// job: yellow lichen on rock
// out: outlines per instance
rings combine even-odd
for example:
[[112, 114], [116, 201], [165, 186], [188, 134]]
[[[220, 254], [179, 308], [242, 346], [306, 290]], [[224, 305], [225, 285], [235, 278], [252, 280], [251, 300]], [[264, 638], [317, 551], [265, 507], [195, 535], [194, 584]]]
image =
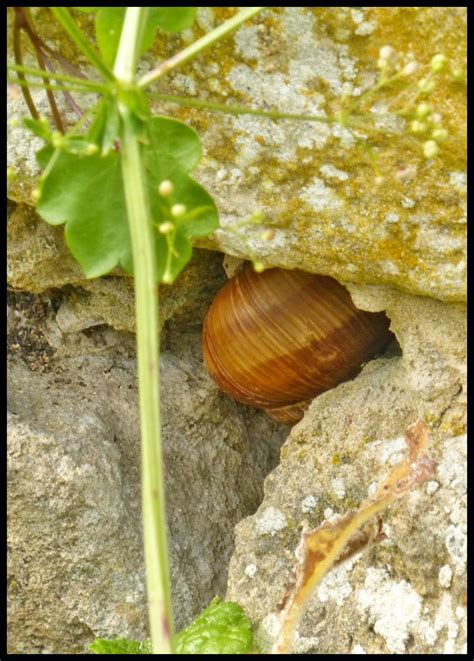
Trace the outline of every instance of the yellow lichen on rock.
[[[271, 119], [248, 115], [232, 115], [155, 101], [154, 112], [170, 114], [198, 129], [205, 151], [195, 175], [214, 197], [220, 211], [222, 229], [197, 244], [243, 258], [256, 258], [267, 266], [294, 268], [331, 275], [342, 281], [392, 285], [409, 292], [452, 302], [465, 300], [466, 281], [465, 204], [466, 130], [466, 89], [463, 81], [466, 53], [466, 8], [436, 7], [298, 8], [270, 8], [163, 79], [159, 91], [226, 104], [241, 104], [257, 109], [335, 117], [343, 108], [350, 125]], [[181, 34], [158, 39], [142, 65], [149, 68], [195, 40], [235, 13], [232, 8], [199, 8], [195, 24]], [[15, 134], [12, 167], [22, 170], [12, 186], [12, 198], [28, 202], [34, 177], [24, 161], [21, 136]], [[241, 224], [258, 211], [264, 212], [274, 232], [271, 242], [262, 238], [262, 227]], [[402, 73], [394, 85], [379, 86], [384, 64]], [[12, 101], [13, 113], [18, 112], [18, 103]]]

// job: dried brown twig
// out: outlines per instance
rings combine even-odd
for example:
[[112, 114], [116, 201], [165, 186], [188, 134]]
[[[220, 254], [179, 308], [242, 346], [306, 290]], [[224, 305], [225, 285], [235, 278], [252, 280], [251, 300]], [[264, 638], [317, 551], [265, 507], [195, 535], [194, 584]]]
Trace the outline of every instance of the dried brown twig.
[[350, 512], [335, 522], [325, 522], [314, 530], [309, 530], [304, 524], [301, 539], [295, 554], [298, 560], [295, 570], [295, 582], [279, 606], [280, 614], [280, 632], [272, 648], [272, 654], [290, 653], [293, 642], [294, 634], [304, 612], [305, 607], [317, 584], [331, 568], [367, 546], [384, 538], [379, 517], [376, 529], [369, 523], [377, 514], [409, 491], [415, 488], [434, 476], [437, 464], [425, 453], [429, 443], [428, 429], [424, 422], [418, 421], [406, 430], [405, 435], [409, 448], [409, 452], [406, 458], [392, 468], [388, 476], [381, 484], [374, 495], [364, 501], [356, 512]]

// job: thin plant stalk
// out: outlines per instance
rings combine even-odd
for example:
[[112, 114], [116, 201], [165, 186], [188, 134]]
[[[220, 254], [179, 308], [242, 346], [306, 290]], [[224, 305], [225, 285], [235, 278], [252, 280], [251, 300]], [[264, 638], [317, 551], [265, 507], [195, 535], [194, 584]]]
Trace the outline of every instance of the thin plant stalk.
[[[54, 68], [52, 62], [46, 53], [52, 54], [53, 57], [57, 57], [53, 49], [48, 47], [44, 48], [45, 45], [32, 29], [29, 22], [31, 19], [31, 13], [29, 7], [26, 10], [27, 19], [25, 29], [35, 50], [40, 66], [46, 69], [50, 72], [54, 72]], [[71, 93], [64, 89], [61, 84], [61, 90], [63, 94], [66, 104], [75, 111], [78, 116], [81, 117], [83, 113], [82, 109], [79, 107]], [[55, 98], [50, 89], [47, 93], [50, 100], [50, 106], [54, 115], [55, 103]], [[49, 83], [49, 79], [45, 78], [45, 82]]]
[[[21, 67], [23, 65], [23, 61], [21, 43], [21, 30], [23, 17], [15, 11], [13, 35], [13, 48], [16, 65]], [[23, 97], [32, 117], [35, 119], [39, 119], [39, 113], [34, 103], [31, 95], [27, 87], [21, 87]], [[22, 71], [18, 71], [17, 75], [19, 80], [26, 83], [26, 79]]]
[[172, 630], [166, 531], [165, 504], [163, 480], [160, 424], [159, 369], [158, 289], [155, 268], [154, 239], [149, 219], [143, 165], [139, 145], [131, 119], [124, 115], [123, 120], [123, 130], [121, 146], [122, 171], [133, 254], [137, 340], [137, 353], [142, 449], [142, 501], [145, 557], [150, 629], [153, 653], [172, 654]]
[[[128, 107], [118, 104], [122, 119], [121, 150], [122, 173], [133, 254], [137, 340], [137, 352], [142, 454], [142, 501], [146, 573], [152, 652], [158, 654], [173, 654], [173, 629], [166, 530], [166, 511], [163, 478], [163, 462], [160, 421], [158, 296], [154, 249], [155, 245], [151, 221], [151, 216], [146, 187], [146, 175], [136, 128]], [[114, 73], [118, 81], [128, 85], [133, 83], [139, 51], [138, 47], [145, 14], [144, 8], [127, 8], [115, 64]]]
[[90, 44], [89, 41], [79, 28], [69, 12], [68, 7], [50, 7], [51, 12], [81, 51], [89, 61], [107, 80], [112, 81], [114, 78], [113, 74], [105, 64], [100, 56]]
[[97, 92], [101, 92], [105, 93], [109, 88], [106, 84], [91, 80], [88, 79], [78, 78], [64, 74], [57, 74], [57, 73], [20, 65], [8, 65], [8, 70], [16, 71], [17, 72], [31, 75], [37, 77], [47, 78], [63, 82], [67, 82], [77, 86], [84, 87], [84, 91]]
[[[47, 69], [46, 58], [40, 47], [32, 29], [30, 25], [31, 15], [29, 8], [14, 7], [15, 17], [15, 24], [17, 24], [17, 18], [21, 29], [25, 31], [29, 38], [34, 50], [39, 66], [45, 70]], [[56, 128], [62, 133], [64, 133], [64, 128], [61, 116], [56, 103], [55, 97], [51, 90], [46, 89], [46, 93]], [[49, 80], [46, 76], [44, 80], [46, 84], [49, 84]], [[25, 96], [26, 89], [22, 90], [22, 91]]]
[[337, 118], [319, 115], [310, 115], [289, 113], [285, 113], [277, 111], [266, 111], [230, 104], [223, 104], [200, 99], [195, 99], [188, 97], [183, 97], [152, 92], [148, 94], [150, 98], [187, 107], [201, 108], [224, 113], [236, 115], [250, 115], [277, 120], [282, 119], [287, 119], [305, 121], [313, 121], [330, 124], [338, 121]]
[[265, 7], [250, 7], [239, 12], [234, 16], [207, 34], [162, 63], [156, 68], [142, 77], [138, 82], [138, 87], [144, 89], [161, 78], [171, 70], [183, 64], [205, 49], [206, 49], [219, 40], [237, 28], [243, 23], [251, 18], [265, 9]]

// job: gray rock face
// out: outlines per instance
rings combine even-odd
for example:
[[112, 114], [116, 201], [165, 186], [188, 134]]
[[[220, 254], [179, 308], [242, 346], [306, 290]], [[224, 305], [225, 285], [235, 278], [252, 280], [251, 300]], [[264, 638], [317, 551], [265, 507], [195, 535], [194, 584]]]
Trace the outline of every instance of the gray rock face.
[[[55, 318], [57, 327], [72, 339], [74, 333], [94, 326], [106, 324], [118, 330], [135, 332], [134, 290], [133, 279], [117, 268], [108, 276], [90, 280], [85, 277], [78, 264], [69, 252], [64, 240], [63, 229], [48, 226], [29, 205], [11, 203], [7, 220], [8, 252], [8, 267], [7, 271], [8, 283], [13, 289], [37, 293], [52, 289], [62, 289], [61, 304]], [[193, 307], [197, 311], [210, 300], [213, 293], [226, 279], [221, 266], [223, 257], [217, 253], [206, 250], [195, 250], [192, 259], [171, 288], [163, 285], [159, 289], [160, 306], [159, 319], [160, 327], [174, 315]], [[60, 333], [57, 342], [64, 344]]]
[[[49, 299], [22, 295], [9, 313], [11, 352], [9, 375], [8, 511], [9, 643], [11, 653], [52, 653], [83, 652], [95, 636], [143, 639], [148, 635], [141, 532], [139, 428], [133, 336], [103, 326], [65, 335], [57, 327]], [[161, 357], [162, 409], [171, 576], [177, 629], [181, 628], [217, 594], [225, 592], [228, 560], [233, 546], [233, 526], [245, 515], [254, 511], [260, 502], [263, 477], [276, 463], [278, 448], [286, 431], [261, 413], [246, 410], [220, 395], [201, 365], [199, 324], [187, 322], [176, 345], [171, 341]]]
[[[173, 116], [198, 130], [205, 154], [194, 175], [217, 200], [222, 227], [199, 244], [242, 258], [257, 258], [268, 265], [302, 269], [361, 284], [349, 286], [357, 306], [371, 310], [387, 309], [401, 349], [368, 364], [357, 378], [317, 398], [284, 444], [281, 464], [267, 477], [263, 504], [262, 480], [277, 463], [278, 449], [287, 430], [219, 394], [202, 369], [198, 323], [223, 274], [215, 271], [216, 255], [202, 251], [172, 288], [160, 290], [163, 349], [161, 360], [162, 403], [171, 570], [177, 629], [225, 589], [236, 523], [236, 549], [230, 565], [227, 596], [244, 606], [265, 646], [274, 638], [278, 622], [273, 609], [287, 590], [303, 518], [313, 526], [356, 507], [407, 449], [402, 435], [409, 424], [421, 418], [430, 426], [437, 476], [383, 513], [386, 541], [334, 569], [319, 586], [300, 627], [294, 650], [324, 653], [463, 653], [465, 638], [465, 311], [466, 265], [465, 86], [450, 75], [465, 68], [466, 7], [287, 7], [271, 9], [163, 79], [160, 91], [267, 110], [330, 116], [341, 110], [341, 97], [361, 108], [360, 134], [369, 138], [381, 176], [376, 176], [368, 154], [341, 125], [225, 114], [155, 101], [152, 111]], [[11, 653], [81, 653], [95, 636], [144, 638], [147, 634], [141, 531], [139, 434], [134, 349], [133, 285], [118, 269], [107, 278], [87, 281], [65, 247], [62, 227], [53, 228], [40, 221], [31, 206], [39, 172], [34, 153], [42, 144], [21, 126], [9, 125], [9, 164], [17, 172], [8, 195], [19, 204], [9, 217], [9, 286], [39, 295], [19, 295], [9, 311], [11, 361], [9, 368], [9, 641]], [[449, 133], [436, 158], [424, 158], [422, 146], [430, 133], [418, 137], [410, 132], [410, 118], [400, 116], [392, 86], [369, 95], [380, 74], [377, 64], [379, 49], [391, 45], [401, 66], [413, 59], [421, 66], [412, 81], [414, 88], [436, 52], [448, 55], [448, 64], [427, 100]], [[195, 26], [168, 40], [158, 39], [141, 66], [143, 72], [229, 18], [233, 8], [200, 8]], [[42, 37], [67, 58], [72, 53], [46, 8], [33, 8], [34, 23]], [[13, 120], [27, 114], [19, 89], [10, 86], [8, 107]], [[41, 90], [31, 90], [40, 113], [48, 115], [47, 99]], [[93, 40], [93, 16], [81, 16], [82, 25]], [[259, 210], [267, 216], [263, 225], [247, 222]], [[76, 119], [61, 105], [70, 124]]]
[[406, 455], [405, 428], [419, 418], [428, 422], [432, 439], [430, 454], [439, 463], [435, 478], [397, 502], [382, 514], [387, 539], [370, 550], [358, 554], [330, 572], [315, 591], [299, 628], [294, 650], [332, 654], [365, 653], [462, 653], [465, 649], [466, 632], [465, 615], [466, 565], [465, 308], [397, 293], [389, 288], [350, 286], [357, 307], [372, 310], [386, 309], [404, 355], [389, 354], [368, 364], [358, 377], [316, 398], [302, 421], [294, 427], [282, 449], [280, 465], [265, 480], [265, 499], [256, 513], [236, 526], [236, 549], [230, 565], [227, 598], [240, 602], [257, 628], [262, 646], [268, 646], [278, 633], [279, 621], [275, 609], [287, 590], [295, 563], [294, 551], [299, 541], [303, 519], [313, 527], [356, 508], [387, 473], [387, 469]]

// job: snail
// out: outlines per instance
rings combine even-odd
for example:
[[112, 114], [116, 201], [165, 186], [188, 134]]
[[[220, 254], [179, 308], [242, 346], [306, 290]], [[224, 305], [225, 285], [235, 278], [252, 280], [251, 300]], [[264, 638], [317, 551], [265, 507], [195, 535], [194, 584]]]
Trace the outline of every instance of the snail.
[[358, 310], [354, 305], [347, 289], [331, 277], [299, 271], [273, 268], [257, 274], [249, 263], [228, 281], [215, 297], [205, 318], [203, 330], [203, 354], [206, 367], [220, 389], [239, 402], [265, 410], [276, 420], [293, 423], [301, 419], [305, 409], [314, 397], [354, 377], [360, 370], [363, 364], [384, 350], [395, 336], [388, 330], [390, 322], [384, 312], [374, 313]]

